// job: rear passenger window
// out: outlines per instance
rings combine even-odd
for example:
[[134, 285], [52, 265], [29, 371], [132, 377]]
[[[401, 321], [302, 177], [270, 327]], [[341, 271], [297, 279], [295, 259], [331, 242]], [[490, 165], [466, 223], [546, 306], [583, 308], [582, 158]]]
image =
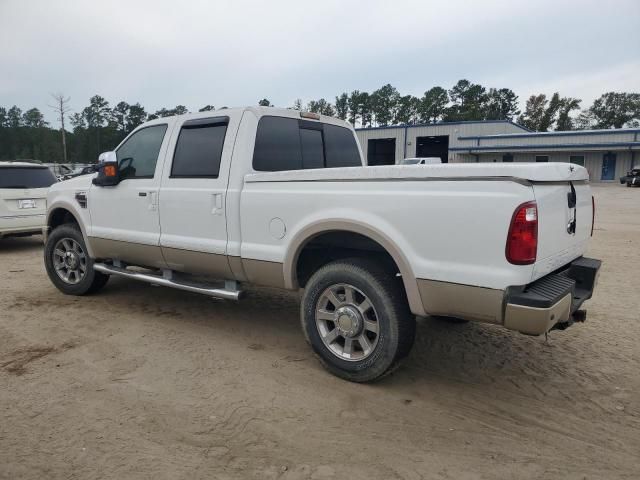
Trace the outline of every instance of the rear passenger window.
[[256, 137], [253, 161], [253, 168], [257, 171], [275, 171], [356, 166], [362, 166], [359, 150], [354, 135], [350, 129], [333, 125], [291, 118], [264, 116], [259, 121]]
[[182, 127], [176, 145], [171, 172], [171, 178], [218, 178], [223, 147], [228, 121], [228, 117], [217, 119], [198, 119], [185, 122]]

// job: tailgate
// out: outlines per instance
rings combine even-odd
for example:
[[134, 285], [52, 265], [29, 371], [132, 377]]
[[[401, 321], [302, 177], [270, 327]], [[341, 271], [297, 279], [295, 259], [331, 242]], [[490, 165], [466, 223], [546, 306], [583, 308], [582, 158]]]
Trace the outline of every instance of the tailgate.
[[585, 253], [592, 228], [592, 196], [589, 184], [585, 181], [559, 181], [546, 183], [534, 183], [533, 188], [538, 210], [538, 246], [537, 259], [533, 269], [532, 281], [537, 279], [567, 264]]

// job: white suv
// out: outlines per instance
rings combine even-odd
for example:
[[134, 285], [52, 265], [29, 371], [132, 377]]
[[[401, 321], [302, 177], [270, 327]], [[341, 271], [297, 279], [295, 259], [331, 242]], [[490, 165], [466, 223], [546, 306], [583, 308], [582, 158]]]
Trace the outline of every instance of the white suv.
[[46, 197], [49, 186], [58, 182], [47, 166], [23, 162], [0, 162], [0, 238], [8, 236], [24, 236], [43, 233], [46, 223]]

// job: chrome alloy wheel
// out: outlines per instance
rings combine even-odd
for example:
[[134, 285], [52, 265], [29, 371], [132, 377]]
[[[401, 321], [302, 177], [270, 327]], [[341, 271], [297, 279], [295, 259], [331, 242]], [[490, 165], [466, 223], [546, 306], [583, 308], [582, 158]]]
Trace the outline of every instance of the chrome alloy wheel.
[[60, 279], [66, 283], [73, 285], [77, 284], [84, 278], [87, 268], [87, 257], [81, 245], [73, 239], [69, 238], [63, 238], [56, 243], [53, 252], [53, 264], [56, 272]]
[[337, 284], [329, 287], [321, 294], [317, 303], [315, 315], [316, 325], [323, 343], [334, 355], [343, 360], [352, 361], [359, 361], [365, 359], [375, 350], [379, 336], [379, 324], [376, 312], [369, 298], [358, 289], [348, 284]]

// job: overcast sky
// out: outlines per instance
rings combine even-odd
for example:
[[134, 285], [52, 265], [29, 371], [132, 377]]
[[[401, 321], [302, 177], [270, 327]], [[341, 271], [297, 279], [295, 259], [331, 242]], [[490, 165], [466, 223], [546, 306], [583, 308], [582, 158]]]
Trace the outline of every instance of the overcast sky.
[[559, 93], [583, 99], [583, 107], [605, 91], [640, 91], [640, 0], [580, 1], [545, 0], [477, 1], [362, 1], [330, 0], [312, 1], [175, 1], [104, 1], [0, 0], [0, 106], [38, 107], [53, 121], [49, 93], [58, 91], [70, 96], [72, 109], [81, 110], [96, 92], [113, 104], [121, 100], [141, 103], [150, 112], [182, 103], [193, 111], [209, 103], [217, 107], [251, 105], [265, 97], [277, 106], [291, 106], [295, 98], [334, 100], [335, 94], [356, 89], [370, 91], [390, 82], [403, 94], [420, 95], [434, 84], [449, 88], [461, 77], [489, 87], [511, 87], [523, 102], [531, 93]]

